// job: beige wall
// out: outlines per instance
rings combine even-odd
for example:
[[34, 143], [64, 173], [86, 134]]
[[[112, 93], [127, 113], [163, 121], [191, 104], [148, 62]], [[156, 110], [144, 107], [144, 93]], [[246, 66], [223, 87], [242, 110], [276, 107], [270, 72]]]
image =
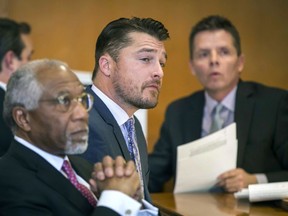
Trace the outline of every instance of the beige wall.
[[65, 61], [74, 69], [92, 71], [94, 64], [94, 50], [96, 38], [104, 26], [110, 21], [117, 18], [134, 16], [149, 17], [162, 21], [170, 31], [171, 39], [166, 44], [168, 55], [168, 61], [165, 70], [164, 82], [158, 107], [149, 111], [148, 126], [148, 142], [150, 151], [158, 136], [160, 127], [163, 120], [165, 108], [173, 100], [188, 94], [200, 88], [199, 82], [191, 75], [188, 66], [188, 36], [192, 25], [203, 17], [212, 14], [218, 14], [226, 16], [231, 19], [238, 28], [242, 37], [242, 45], [246, 58], [246, 65], [242, 77], [246, 80], [253, 80], [288, 89], [287, 61], [288, 37], [288, 0], [282, 0], [188, 0], [148, 0], [144, 1], [136, 0], [50, 0], [0, 0], [0, 13], [16, 20], [29, 22], [33, 27], [33, 36], [35, 44], [35, 53], [34, 58], [57, 58]]

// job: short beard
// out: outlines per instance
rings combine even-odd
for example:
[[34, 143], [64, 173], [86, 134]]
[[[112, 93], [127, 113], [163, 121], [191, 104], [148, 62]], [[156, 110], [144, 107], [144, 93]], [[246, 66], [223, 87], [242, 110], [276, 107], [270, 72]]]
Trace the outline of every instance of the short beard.
[[70, 155], [80, 154], [84, 153], [87, 149], [88, 145], [88, 135], [84, 136], [81, 141], [76, 141], [78, 142], [73, 141], [69, 135], [67, 137], [65, 152], [65, 154]]
[[[113, 83], [115, 90], [119, 99], [126, 104], [128, 104], [131, 106], [133, 106], [139, 109], [149, 109], [153, 108], [157, 106], [158, 102], [159, 93], [154, 92], [152, 93], [153, 99], [144, 98], [140, 95], [137, 95], [133, 94], [133, 89], [128, 89], [129, 93], [127, 93], [127, 89], [125, 90], [117, 81]], [[142, 87], [141, 91], [143, 92], [145, 88], [146, 87]], [[138, 93], [136, 88], [136, 94]]]
[[156, 101], [152, 101], [147, 99], [139, 98], [133, 98], [129, 100], [129, 98], [126, 98], [125, 102], [130, 104], [139, 109], [150, 109], [156, 107], [158, 103], [158, 97]]

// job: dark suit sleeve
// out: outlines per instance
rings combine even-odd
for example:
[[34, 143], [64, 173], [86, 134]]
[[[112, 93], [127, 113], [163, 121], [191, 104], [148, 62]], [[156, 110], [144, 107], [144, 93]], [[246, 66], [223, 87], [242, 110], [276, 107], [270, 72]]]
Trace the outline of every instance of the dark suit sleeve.
[[267, 172], [266, 174], [269, 182], [288, 181], [288, 93], [286, 92], [281, 99], [278, 105], [279, 106], [277, 116], [276, 122], [275, 135], [273, 149], [282, 167], [282, 171], [272, 172]]
[[5, 93], [3, 89], [0, 88], [0, 157], [6, 153], [13, 139], [13, 135], [11, 131], [4, 121], [3, 116], [3, 105]]
[[[33, 205], [28, 203], [19, 203], [14, 205], [9, 208], [7, 208], [1, 212], [0, 213], [1, 216], [41, 216], [57, 216], [52, 212], [40, 206]], [[119, 216], [119, 214], [114, 211], [113, 210], [106, 207], [100, 206], [101, 207], [96, 207], [92, 214], [89, 215], [91, 216]]]
[[160, 133], [160, 137], [156, 144], [155, 144], [153, 152], [150, 154], [148, 159], [150, 171], [150, 176], [148, 188], [151, 193], [159, 192], [163, 191], [163, 187], [164, 183], [170, 179], [173, 175], [172, 160], [173, 156], [172, 143], [172, 139], [171, 135], [173, 134], [173, 129], [170, 128], [171, 125], [173, 125], [170, 118], [173, 114], [173, 110], [169, 106], [166, 112], [164, 122], [162, 125]]

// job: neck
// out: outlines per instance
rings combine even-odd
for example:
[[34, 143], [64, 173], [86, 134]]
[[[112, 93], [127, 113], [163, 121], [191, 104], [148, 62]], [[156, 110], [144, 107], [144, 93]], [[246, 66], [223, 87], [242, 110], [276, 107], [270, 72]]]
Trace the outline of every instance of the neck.
[[114, 90], [113, 86], [110, 86], [109, 88], [109, 84], [106, 85], [102, 83], [95, 80], [94, 80], [93, 84], [104, 94], [108, 97], [124, 110], [130, 118], [138, 109], [138, 108], [132, 105], [125, 102], [122, 98], [118, 97]]
[[224, 92], [226, 93], [222, 92], [211, 92], [207, 91], [207, 92], [211, 98], [212, 98], [218, 102], [220, 102], [230, 93], [228, 92]]
[[8, 83], [10, 76], [6, 73], [2, 71], [0, 73], [0, 81], [6, 84]]
[[217, 102], [221, 102], [237, 85], [237, 83], [233, 85], [228, 88], [224, 89], [216, 90], [212, 90], [206, 89], [206, 91], [210, 97], [217, 101]]

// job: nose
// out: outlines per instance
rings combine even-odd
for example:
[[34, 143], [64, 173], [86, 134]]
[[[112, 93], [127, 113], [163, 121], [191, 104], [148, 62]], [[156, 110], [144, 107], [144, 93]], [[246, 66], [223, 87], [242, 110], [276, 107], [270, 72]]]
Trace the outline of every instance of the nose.
[[158, 63], [155, 68], [153, 75], [153, 77], [157, 77], [161, 79], [162, 79], [164, 75], [163, 68], [161, 64], [162, 63]]
[[219, 63], [219, 57], [217, 52], [216, 51], [212, 51], [210, 55], [210, 65], [212, 66], [220, 64]]
[[77, 102], [76, 103], [76, 104], [73, 110], [73, 120], [85, 120], [83, 121], [88, 122], [88, 111], [86, 109], [81, 103]]

